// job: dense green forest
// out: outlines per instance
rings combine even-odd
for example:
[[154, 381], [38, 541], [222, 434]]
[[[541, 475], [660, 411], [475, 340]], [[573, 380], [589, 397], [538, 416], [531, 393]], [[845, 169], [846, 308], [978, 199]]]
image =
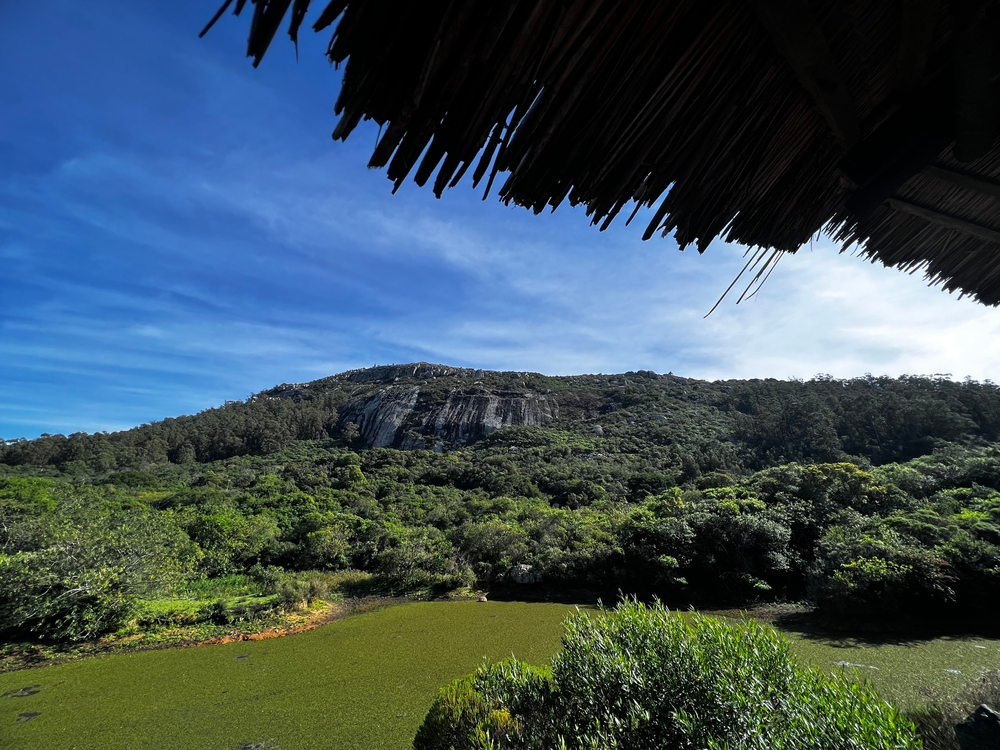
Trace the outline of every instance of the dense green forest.
[[954, 382], [941, 378], [707, 382], [645, 372], [613, 376], [550, 377], [414, 365], [354, 372], [309, 384], [281, 387], [193, 416], [167, 420], [116, 434], [49, 436], [0, 446], [0, 627], [12, 634], [81, 640], [115, 629], [134, 614], [137, 602], [166, 595], [200, 580], [242, 576], [271, 594], [282, 577], [294, 571], [366, 571], [376, 590], [440, 592], [464, 586], [564, 586], [653, 594], [675, 604], [740, 604], [771, 600], [809, 601], [830, 618], [963, 620], [983, 616], [1000, 589], [1000, 391], [992, 383]]

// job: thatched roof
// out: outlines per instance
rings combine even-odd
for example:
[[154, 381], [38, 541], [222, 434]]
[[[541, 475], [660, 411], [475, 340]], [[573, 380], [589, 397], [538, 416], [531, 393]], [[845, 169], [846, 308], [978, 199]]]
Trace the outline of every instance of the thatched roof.
[[[397, 188], [409, 175], [438, 194], [470, 172], [473, 183], [497, 190], [500, 199], [540, 211], [565, 201], [585, 205], [594, 222], [604, 227], [624, 209], [656, 207], [645, 235], [673, 233], [682, 247], [693, 244], [702, 252], [716, 236], [766, 250], [794, 251], [822, 228], [847, 245], [861, 243], [863, 255], [903, 269], [924, 268], [930, 278], [995, 306], [1000, 303], [1000, 4], [997, 0], [555, 0], [392, 2], [386, 0], [334, 0], [315, 18], [315, 31], [335, 27], [327, 54], [338, 66], [346, 61], [333, 138], [345, 139], [364, 118], [383, 126], [369, 166], [384, 167]], [[255, 0], [247, 52], [258, 65], [289, 9], [293, 42], [310, 4], [309, 0]], [[762, 251], [755, 254], [758, 277], [780, 256]]]

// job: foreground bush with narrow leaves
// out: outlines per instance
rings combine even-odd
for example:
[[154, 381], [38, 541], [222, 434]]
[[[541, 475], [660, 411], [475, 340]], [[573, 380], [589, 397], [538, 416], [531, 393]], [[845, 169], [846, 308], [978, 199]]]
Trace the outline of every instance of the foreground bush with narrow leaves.
[[550, 673], [512, 660], [486, 667], [442, 690], [413, 741], [415, 750], [487, 750], [507, 748], [576, 750], [674, 748], [681, 750], [850, 750], [915, 750], [921, 746], [914, 726], [867, 685], [796, 666], [786, 641], [772, 629], [751, 620], [735, 623], [699, 616], [685, 617], [657, 605], [648, 607], [632, 601], [593, 619], [582, 613], [567, 619], [561, 653], [554, 658]]

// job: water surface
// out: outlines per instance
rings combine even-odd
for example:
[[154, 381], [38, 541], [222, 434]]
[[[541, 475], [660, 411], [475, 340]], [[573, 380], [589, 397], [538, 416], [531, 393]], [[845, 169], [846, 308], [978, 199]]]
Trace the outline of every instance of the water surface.
[[268, 748], [274, 750], [407, 748], [438, 688], [489, 661], [500, 660], [512, 654], [531, 663], [546, 663], [558, 649], [563, 620], [575, 607], [562, 604], [503, 602], [441, 602], [407, 604], [347, 618], [299, 635], [261, 641], [101, 657], [0, 675], [0, 693], [17, 692], [0, 698], [0, 748], [7, 750], [132, 750]]
[[[408, 604], [350, 617], [299, 635], [261, 641], [90, 658], [78, 662], [0, 675], [0, 747], [4, 750], [210, 750], [306, 750], [313, 748], [405, 750], [439, 688], [484, 663], [513, 655], [532, 664], [546, 664], [557, 651], [564, 618], [576, 609], [566, 604], [506, 602], [433, 602]], [[922, 687], [932, 685], [956, 690], [987, 668], [1000, 669], [1000, 641], [977, 638], [948, 638], [898, 643], [815, 637], [803, 632], [786, 631], [801, 662], [870, 678], [884, 696], [903, 706], [919, 702]]]

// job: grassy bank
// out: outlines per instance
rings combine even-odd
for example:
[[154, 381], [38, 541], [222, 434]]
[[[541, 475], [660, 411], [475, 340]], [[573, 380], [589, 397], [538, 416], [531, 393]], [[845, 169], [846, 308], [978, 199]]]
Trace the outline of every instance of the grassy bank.
[[[72, 661], [91, 656], [244, 640], [258, 640], [296, 633], [348, 616], [394, 604], [430, 598], [431, 592], [421, 590], [393, 592], [369, 574], [358, 571], [323, 572], [308, 571], [284, 573], [270, 585], [264, 585], [247, 575], [232, 575], [220, 578], [195, 581], [176, 591], [173, 597], [139, 602], [131, 618], [119, 629], [92, 640], [80, 642], [55, 642], [38, 638], [0, 642], [0, 673]], [[475, 599], [478, 595], [470, 590], [447, 591], [448, 599]]]

